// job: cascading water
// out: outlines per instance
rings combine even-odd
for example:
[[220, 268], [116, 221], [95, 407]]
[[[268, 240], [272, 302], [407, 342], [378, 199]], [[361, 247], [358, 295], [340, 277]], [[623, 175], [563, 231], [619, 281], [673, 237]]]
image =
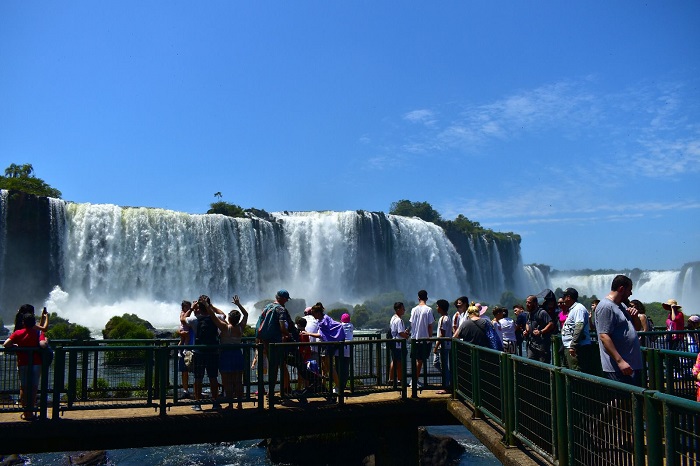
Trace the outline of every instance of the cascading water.
[[[22, 302], [45, 300], [48, 308], [77, 323], [99, 330], [111, 316], [134, 312], [159, 327], [175, 327], [180, 301], [208, 293], [219, 307], [228, 309], [230, 296], [239, 294], [251, 312], [256, 301], [272, 298], [276, 289], [287, 288], [294, 297], [312, 301], [358, 303], [381, 293], [400, 291], [411, 300], [419, 289], [427, 289], [431, 300], [467, 294], [471, 299], [496, 303], [504, 291], [511, 290], [518, 298], [545, 288], [574, 286], [583, 294], [604, 295], [614, 275], [563, 275], [542, 266], [522, 266], [518, 238], [494, 238], [448, 231], [419, 219], [359, 211], [339, 212], [275, 213], [266, 218], [231, 218], [219, 215], [193, 215], [160, 209], [124, 208], [112, 205], [75, 204], [53, 199], [16, 196], [0, 190], [0, 283], [5, 317]], [[698, 263], [691, 263], [678, 272], [641, 272], [634, 276], [636, 296], [645, 301], [663, 301], [674, 296], [688, 306], [696, 302], [699, 274], [693, 272]]]
[[[663, 302], [672, 298], [679, 301], [688, 315], [700, 313], [700, 280], [694, 278], [693, 270], [700, 264], [696, 262], [684, 265], [681, 270], [653, 271], [643, 271], [638, 269], [619, 272], [627, 275], [634, 281], [633, 298], [645, 302]], [[608, 293], [613, 279], [618, 273], [583, 274], [562, 272], [550, 272], [548, 267], [544, 265], [544, 270], [539, 266], [529, 265], [524, 268], [530, 282], [530, 293], [535, 293], [545, 288], [551, 289], [573, 287], [582, 295], [602, 297]]]

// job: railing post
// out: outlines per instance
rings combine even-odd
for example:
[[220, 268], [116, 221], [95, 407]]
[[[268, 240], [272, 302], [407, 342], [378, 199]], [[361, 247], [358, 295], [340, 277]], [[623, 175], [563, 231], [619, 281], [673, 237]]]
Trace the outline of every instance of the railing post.
[[66, 350], [62, 347], [55, 348], [54, 363], [54, 378], [53, 385], [52, 408], [52, 412], [51, 419], [59, 419], [60, 415], [60, 409], [61, 393], [64, 388], [65, 380], [65, 358]]
[[405, 341], [401, 346], [401, 359], [402, 363], [401, 366], [402, 370], [401, 379], [401, 387], [402, 399], [405, 400], [408, 398], [407, 382], [408, 368], [406, 363], [408, 354], [408, 341]]
[[566, 379], [560, 368], [554, 368], [553, 371], [555, 393], [553, 397], [554, 409], [552, 418], [555, 425], [553, 431], [556, 436], [556, 441], [557, 453], [555, 456], [559, 462], [559, 466], [567, 466], [569, 463], [569, 443], [571, 439], [569, 435], [570, 431], [567, 420], [567, 407], [569, 399], [567, 399]]
[[509, 446], [515, 445], [515, 441], [513, 433], [515, 429], [514, 420], [515, 410], [513, 380], [512, 359], [509, 354], [502, 353], [500, 356], [501, 364], [501, 397], [502, 411], [504, 414], [505, 434], [503, 439], [505, 444]]
[[412, 373], [411, 381], [412, 379], [411, 388], [411, 398], [418, 398], [418, 383], [420, 376], [417, 372], [416, 353], [417, 343], [415, 337], [410, 340], [411, 344], [411, 355], [410, 359], [411, 363], [411, 375]]
[[561, 335], [557, 334], [551, 336], [552, 346], [552, 359], [554, 367], [562, 367], [561, 353], [562, 345]]
[[[648, 392], [644, 391], [644, 403], [646, 415], [646, 431], [647, 453], [647, 460], [649, 465], [663, 464], [664, 451], [663, 449], [664, 441], [662, 429], [663, 421], [661, 410], [658, 402], [653, 395], [654, 392]], [[638, 442], [635, 437], [635, 444]]]
[[72, 407], [77, 397], [77, 367], [78, 351], [74, 350], [69, 352], [68, 382], [67, 403], [68, 407]]
[[[257, 351], [257, 381], [258, 389], [257, 394], [258, 406], [258, 410], [263, 410], [264, 408], [265, 391], [264, 374], [265, 360], [266, 356], [264, 353], [264, 344], [257, 342], [255, 351]], [[269, 359], [268, 361], [268, 374], [269, 372]]]
[[39, 417], [43, 420], [47, 419], [48, 403], [48, 383], [50, 368], [48, 361], [49, 349], [42, 349], [40, 352], [42, 361], [41, 370], [40, 404], [39, 409]]
[[480, 381], [479, 373], [480, 369], [480, 353], [476, 346], [470, 346], [470, 352], [472, 367], [471, 375], [472, 389], [472, 398], [474, 406], [473, 418], [481, 418], [481, 404]]
[[[168, 373], [170, 354], [170, 348], [166, 346], [155, 347], [155, 352], [156, 370], [159, 375], [158, 379], [159, 397], [159, 416], [166, 416], [167, 406]], [[177, 386], [176, 384], [173, 391], [177, 392]]]

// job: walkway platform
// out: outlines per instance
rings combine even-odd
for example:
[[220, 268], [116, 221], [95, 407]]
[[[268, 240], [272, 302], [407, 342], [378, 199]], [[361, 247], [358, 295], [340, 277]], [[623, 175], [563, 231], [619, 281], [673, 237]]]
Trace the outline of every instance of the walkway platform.
[[472, 411], [461, 402], [452, 400], [451, 395], [438, 395], [432, 390], [425, 390], [419, 397], [402, 400], [399, 392], [380, 393], [346, 398], [345, 405], [312, 399], [305, 407], [295, 401], [260, 411], [253, 403], [246, 403], [243, 410], [213, 411], [210, 404], [203, 404], [204, 412], [193, 412], [189, 406], [172, 407], [166, 417], [149, 408], [71, 411], [65, 413], [61, 419], [29, 422], [19, 420], [19, 413], [0, 414], [0, 425], [4, 434], [0, 437], [0, 454], [113, 449], [236, 441], [262, 438], [307, 435], [325, 432], [364, 432], [375, 442], [392, 443], [392, 437], [399, 435], [404, 439], [417, 438], [417, 426], [463, 424], [506, 465], [547, 465], [538, 456], [523, 448], [508, 448], [500, 442], [504, 433], [488, 421], [471, 419]]

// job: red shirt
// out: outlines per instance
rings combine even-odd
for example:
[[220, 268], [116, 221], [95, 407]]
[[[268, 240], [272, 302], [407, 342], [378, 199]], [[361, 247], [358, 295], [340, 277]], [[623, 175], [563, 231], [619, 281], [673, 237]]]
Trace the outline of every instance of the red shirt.
[[[26, 329], [21, 329], [12, 333], [9, 338], [12, 343], [20, 347], [24, 347], [31, 348], [29, 347], [39, 348], [39, 341], [45, 341], [45, 337], [44, 333], [33, 329], [28, 330]], [[16, 353], [17, 355], [17, 366], [25, 366], [29, 364], [29, 352], [20, 351]], [[41, 365], [41, 355], [39, 351], [35, 351], [33, 357], [34, 365]]]

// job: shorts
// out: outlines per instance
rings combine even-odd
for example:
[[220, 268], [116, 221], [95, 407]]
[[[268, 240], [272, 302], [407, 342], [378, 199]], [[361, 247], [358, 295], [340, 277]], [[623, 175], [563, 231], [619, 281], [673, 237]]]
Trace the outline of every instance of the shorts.
[[219, 371], [223, 373], [233, 372], [238, 371], [242, 371], [244, 366], [243, 354], [241, 348], [231, 349], [222, 350], [219, 356]]
[[400, 361], [402, 357], [402, 352], [401, 348], [394, 348], [392, 349], [391, 350], [392, 359], [394, 362], [399, 361]]
[[32, 389], [37, 389], [38, 387], [41, 370], [41, 365], [36, 364], [32, 366], [27, 365], [19, 366], [18, 368], [20, 383], [21, 387], [26, 390], [29, 385], [29, 376], [31, 373], [32, 379]]
[[416, 360], [420, 360], [424, 361], [427, 360], [430, 354], [432, 343], [427, 341], [417, 341], [412, 347], [412, 355]]
[[203, 380], [205, 372], [211, 381], [218, 378], [218, 370], [219, 354], [216, 352], [194, 352], [194, 373], [195, 381], [199, 381]]

